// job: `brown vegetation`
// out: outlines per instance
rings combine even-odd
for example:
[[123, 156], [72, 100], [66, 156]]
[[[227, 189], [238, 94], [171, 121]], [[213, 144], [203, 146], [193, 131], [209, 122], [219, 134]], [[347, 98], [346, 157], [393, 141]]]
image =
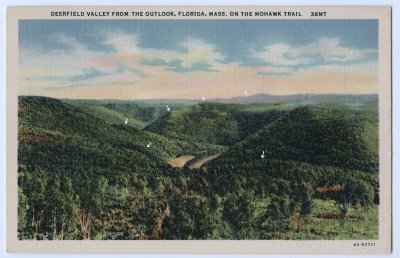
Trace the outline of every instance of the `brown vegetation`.
[[342, 186], [339, 184], [335, 184], [330, 186], [325, 185], [321, 187], [318, 187], [313, 190], [313, 195], [315, 198], [324, 199], [324, 200], [328, 199], [332, 199], [334, 195], [342, 189]]

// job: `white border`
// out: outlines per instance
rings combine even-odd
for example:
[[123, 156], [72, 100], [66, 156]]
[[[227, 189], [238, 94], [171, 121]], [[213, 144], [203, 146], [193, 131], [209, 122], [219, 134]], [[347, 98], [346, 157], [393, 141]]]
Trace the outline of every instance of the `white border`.
[[[1, 73], [0, 78], [0, 87], [1, 91], [0, 96], [0, 125], [0, 134], [1, 150], [2, 154], [0, 158], [1, 169], [0, 184], [1, 193], [0, 210], [1, 214], [0, 227], [1, 230], [0, 241], [1, 256], [6, 255], [5, 250], [5, 225], [6, 221], [5, 216], [5, 207], [6, 203], [5, 192], [5, 156], [6, 152], [5, 145], [5, 80], [5, 43], [6, 39], [5, 34], [6, 7], [17, 5], [84, 5], [149, 5], [247, 5], [304, 5], [304, 2], [294, 1], [256, 1], [252, 0], [242, 1], [221, 1], [217, 4], [213, 1], [208, 0], [187, 2], [179, 1], [170, 1], [166, 2], [151, 0], [145, 2], [141, 1], [128, 1], [118, 0], [112, 1], [76, 0], [63, 0], [56, 3], [49, 0], [37, 1], [16, 1], [2, 0], [0, 4], [1, 9], [0, 14], [1, 18], [0, 25], [1, 38], [0, 45], [0, 54], [1, 58], [0, 69]], [[397, 44], [392, 44], [393, 50], [393, 114], [398, 114], [400, 103], [400, 90], [396, 87], [399, 80], [398, 66], [399, 58], [398, 50], [399, 28], [395, 25], [399, 25], [399, 15], [400, 2], [395, 0], [389, 1], [351, 1], [337, 0], [335, 1], [307, 1], [306, 5], [330, 5], [334, 6], [341, 5], [391, 5], [393, 8], [393, 18], [392, 22], [393, 30], [393, 42], [397, 42]], [[393, 254], [383, 257], [400, 257], [399, 242], [399, 203], [394, 197], [393, 202]], [[394, 143], [393, 150], [393, 185], [397, 186], [399, 182], [399, 177], [398, 173], [400, 166], [400, 159], [398, 159], [399, 145]], [[393, 115], [393, 142], [396, 143], [400, 141], [398, 132], [400, 132], [399, 123], [400, 117]], [[42, 257], [44, 254], [7, 254], [7, 256], [14, 257]], [[393, 197], [400, 196], [400, 187], [393, 187]], [[163, 255], [166, 257], [176, 257], [176, 255]], [[292, 256], [280, 255], [278, 257], [290, 257]], [[70, 257], [73, 255], [61, 255], [65, 257]], [[117, 255], [120, 257], [127, 257], [127, 255]], [[308, 255], [295, 257], [309, 257]], [[269, 254], [262, 257], [271, 257]], [[328, 255], [327, 257], [340, 257]], [[153, 255], [145, 255], [151, 258]], [[351, 256], [354, 257], [365, 257], [363, 256]], [[178, 255], [182, 257], [187, 255]], [[204, 256], [202, 255], [193, 255], [196, 256]], [[321, 256], [312, 256], [315, 257], [323, 257]], [[100, 256], [105, 258], [105, 255]], [[146, 256], [140, 255], [142, 257]]]

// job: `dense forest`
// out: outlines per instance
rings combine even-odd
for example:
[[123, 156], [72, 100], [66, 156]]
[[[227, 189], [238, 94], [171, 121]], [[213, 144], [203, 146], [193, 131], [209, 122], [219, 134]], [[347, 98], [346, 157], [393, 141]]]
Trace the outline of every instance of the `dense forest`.
[[[376, 97], [360, 98], [358, 105], [337, 101], [333, 98], [305, 105], [297, 102], [236, 104], [179, 102], [174, 103], [101, 100], [60, 100], [44, 97], [20, 96], [19, 100], [18, 155], [18, 238], [23, 239], [52, 240], [90, 239], [347, 239], [378, 239], [379, 171], [378, 142], [378, 106]], [[185, 161], [181, 166], [171, 166], [171, 161], [183, 157]]]

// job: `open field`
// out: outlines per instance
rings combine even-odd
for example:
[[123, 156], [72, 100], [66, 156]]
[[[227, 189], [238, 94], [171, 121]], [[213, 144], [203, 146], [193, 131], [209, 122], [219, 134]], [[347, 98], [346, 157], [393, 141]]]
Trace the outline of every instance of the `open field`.
[[182, 156], [178, 157], [174, 159], [172, 159], [169, 163], [172, 167], [177, 168], [182, 168], [186, 163], [196, 157], [194, 156]]
[[220, 155], [218, 154], [216, 155], [215, 155], [203, 158], [203, 159], [197, 161], [193, 164], [191, 166], [192, 169], [197, 169], [201, 167], [207, 162], [212, 160], [218, 157]]

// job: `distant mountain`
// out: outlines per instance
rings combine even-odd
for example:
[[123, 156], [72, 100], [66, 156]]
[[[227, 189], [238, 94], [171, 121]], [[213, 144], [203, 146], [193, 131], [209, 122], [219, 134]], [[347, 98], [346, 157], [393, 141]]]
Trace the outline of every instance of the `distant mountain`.
[[241, 104], [264, 103], [277, 103], [293, 105], [303, 105], [318, 104], [331, 101], [347, 105], [361, 105], [366, 102], [373, 101], [377, 101], [378, 97], [377, 94], [354, 95], [350, 94], [307, 94], [285, 95], [255, 94], [257, 95], [236, 97], [225, 99], [220, 98], [214, 99], [209, 99], [208, 102], [227, 103]]
[[300, 105], [321, 104], [327, 102], [334, 102], [351, 106], [355, 106], [378, 100], [378, 94], [304, 94], [282, 95], [260, 94], [254, 94], [256, 95], [240, 96], [229, 98], [211, 98], [204, 101], [200, 99], [149, 99], [127, 100], [114, 100], [110, 99], [100, 100], [76, 100], [66, 99], [62, 101], [72, 104], [85, 104], [107, 106], [113, 105], [121, 111], [128, 112], [132, 111], [136, 113], [136, 110], [141, 108], [162, 107], [166, 105], [177, 107], [181, 107], [204, 103], [240, 104], [252, 104], [273, 103], [277, 104]]
[[140, 103], [147, 103], [151, 104], [155, 103], [172, 104], [179, 104], [192, 105], [200, 103], [204, 100], [200, 99], [161, 99], [137, 99], [139, 100], [135, 100], [135, 102]]
[[211, 166], [225, 164], [240, 164], [260, 160], [263, 151], [266, 159], [289, 160], [353, 169], [371, 172], [378, 171], [378, 117], [373, 113], [362, 110], [357, 110], [335, 105], [321, 105], [319, 106], [303, 106], [293, 110], [259, 130], [231, 148], [217, 159], [211, 162]]

